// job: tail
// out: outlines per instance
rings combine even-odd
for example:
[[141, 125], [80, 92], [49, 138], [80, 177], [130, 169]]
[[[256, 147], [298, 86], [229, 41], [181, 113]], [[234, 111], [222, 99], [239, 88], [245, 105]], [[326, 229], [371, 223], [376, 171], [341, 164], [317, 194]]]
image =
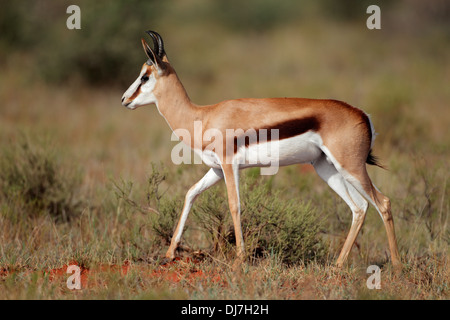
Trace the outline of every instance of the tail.
[[377, 133], [376, 133], [372, 122], [369, 114], [366, 114], [367, 117], [369, 122], [371, 137], [371, 144], [370, 148], [366, 161], [366, 163], [370, 165], [374, 165], [386, 170], [387, 170], [387, 168], [379, 163], [379, 159], [374, 154], [373, 156], [372, 150], [375, 140]]
[[372, 150], [371, 148], [367, 156], [366, 163], [370, 165], [374, 165], [386, 170], [387, 170], [387, 168], [379, 163], [379, 158], [372, 154]]

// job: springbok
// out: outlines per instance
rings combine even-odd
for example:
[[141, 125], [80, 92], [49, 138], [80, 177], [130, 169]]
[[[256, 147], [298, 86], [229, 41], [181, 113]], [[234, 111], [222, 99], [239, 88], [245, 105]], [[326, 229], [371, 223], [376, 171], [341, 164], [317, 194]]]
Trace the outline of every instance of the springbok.
[[[258, 162], [249, 164], [248, 159], [267, 149], [263, 145], [275, 146], [278, 151], [276, 161], [281, 166], [302, 163], [311, 163], [320, 177], [342, 198], [352, 211], [353, 218], [350, 230], [337, 261], [339, 268], [345, 262], [363, 224], [369, 202], [378, 210], [386, 229], [393, 266], [400, 266], [390, 200], [373, 185], [366, 169], [366, 164], [380, 166], [371, 152], [375, 137], [375, 132], [369, 116], [359, 109], [340, 101], [298, 98], [237, 99], [224, 101], [213, 105], [199, 106], [192, 102], [167, 57], [161, 36], [153, 31], [146, 31], [153, 41], [154, 50], [141, 38], [142, 44], [148, 60], [143, 64], [139, 76], [122, 97], [122, 104], [129, 109], [135, 109], [140, 106], [154, 104], [175, 134], [178, 129], [187, 130], [192, 138], [182, 141], [201, 156], [205, 163], [211, 168], [204, 177], [190, 188], [186, 195], [183, 209], [166, 255], [167, 259], [174, 259], [189, 212], [197, 196], [224, 178], [226, 186], [229, 207], [234, 225], [238, 261], [245, 256], [244, 242], [241, 227], [239, 191], [239, 170], [250, 166], [265, 167], [267, 163]], [[233, 152], [225, 152], [228, 148], [222, 148], [220, 152], [207, 148], [207, 142], [194, 134], [194, 125], [200, 121], [203, 132], [213, 129], [221, 133], [223, 145], [234, 145]], [[231, 138], [225, 132], [230, 129], [248, 132], [248, 130], [275, 129], [279, 134], [251, 142], [237, 142], [236, 136]]]

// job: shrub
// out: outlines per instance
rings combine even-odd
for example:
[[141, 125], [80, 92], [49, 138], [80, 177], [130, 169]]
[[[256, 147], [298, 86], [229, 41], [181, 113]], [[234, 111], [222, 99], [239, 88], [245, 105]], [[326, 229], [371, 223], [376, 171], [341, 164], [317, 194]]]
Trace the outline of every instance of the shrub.
[[[76, 172], [65, 170], [60, 163], [55, 151], [45, 147], [43, 143], [31, 143], [27, 137], [23, 136], [0, 151], [0, 200], [18, 208], [22, 208], [24, 213], [31, 216], [47, 213], [58, 221], [67, 221], [82, 212], [82, 202], [79, 194], [81, 183], [80, 175]], [[13, 210], [18, 214], [17, 210]]]
[[[271, 180], [260, 181], [258, 175], [254, 175], [252, 170], [248, 170], [241, 180], [242, 229], [247, 252], [253, 261], [271, 255], [275, 255], [286, 264], [307, 263], [312, 260], [324, 257], [326, 253], [322, 242], [318, 235], [322, 223], [309, 205], [293, 200], [284, 201], [281, 191], [271, 191]], [[147, 181], [146, 193], [147, 205], [141, 205], [129, 197], [133, 187], [132, 183], [121, 182], [120, 184], [113, 182], [116, 190], [116, 197], [131, 210], [150, 214], [144, 223], [149, 223], [155, 237], [151, 240], [155, 249], [161, 249], [161, 243], [169, 246], [174, 228], [181, 213], [182, 203], [176, 195], [168, 196], [166, 192], [160, 192], [161, 183], [166, 179], [166, 173], [152, 164], [152, 171]], [[221, 255], [232, 259], [235, 253], [235, 242], [234, 231], [228, 207], [226, 194], [223, 187], [215, 187], [201, 195], [194, 204], [191, 216], [195, 219], [194, 223], [208, 238], [210, 245], [209, 252], [214, 256]], [[189, 251], [199, 248], [189, 248], [182, 246]]]
[[[284, 263], [291, 264], [300, 262], [307, 263], [312, 260], [325, 257], [325, 248], [318, 234], [322, 223], [309, 205], [293, 200], [284, 200], [281, 191], [275, 191], [271, 190], [272, 180], [260, 181], [251, 170], [242, 175], [240, 192], [241, 198], [241, 220], [246, 252], [250, 254], [253, 260], [270, 254], [278, 256]], [[225, 195], [221, 197], [217, 189], [211, 191], [201, 200], [194, 211], [197, 221], [209, 236], [213, 244], [213, 250], [228, 253], [235, 241], [233, 229]]]
[[145, 214], [149, 214], [147, 223], [149, 223], [155, 237], [149, 241], [155, 246], [162, 242], [166, 245], [170, 244], [174, 226], [180, 213], [181, 205], [180, 201], [175, 197], [170, 198], [164, 195], [160, 190], [161, 184], [166, 179], [167, 171], [152, 164], [152, 171], [147, 179], [146, 192], [146, 204], [142, 205], [130, 198], [133, 187], [133, 183], [122, 181], [119, 183], [112, 181], [115, 189], [116, 198], [120, 201], [122, 201], [128, 210], [137, 211]]
[[192, 209], [192, 215], [195, 221], [200, 227], [206, 235], [212, 245], [211, 251], [213, 255], [220, 254], [224, 256], [232, 251], [235, 243], [234, 232], [233, 226], [231, 220], [231, 215], [229, 211], [226, 197], [223, 188], [215, 187], [203, 193], [197, 200]]

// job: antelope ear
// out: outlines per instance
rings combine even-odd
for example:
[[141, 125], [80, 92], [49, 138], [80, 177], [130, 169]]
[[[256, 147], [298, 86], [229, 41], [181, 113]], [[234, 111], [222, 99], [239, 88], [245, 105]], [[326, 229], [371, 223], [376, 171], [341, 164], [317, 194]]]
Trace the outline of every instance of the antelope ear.
[[159, 74], [163, 73], [165, 69], [165, 66], [161, 59], [158, 55], [154, 53], [153, 49], [149, 46], [143, 38], [141, 38], [142, 45], [146, 54], [148, 58], [147, 64], [150, 65], [154, 65], [157, 69]]
[[147, 64], [150, 65], [154, 64], [154, 59], [155, 55], [153, 52], [153, 51], [143, 38], [141, 38], [141, 42], [145, 53], [148, 58]]

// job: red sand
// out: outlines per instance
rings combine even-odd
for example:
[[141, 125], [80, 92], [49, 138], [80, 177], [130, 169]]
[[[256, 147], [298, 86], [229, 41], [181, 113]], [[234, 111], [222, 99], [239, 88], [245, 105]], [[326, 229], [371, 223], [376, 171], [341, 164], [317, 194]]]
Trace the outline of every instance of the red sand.
[[[218, 273], [214, 272], [208, 272], [198, 269], [199, 261], [189, 258], [177, 258], [175, 260], [160, 266], [155, 269], [150, 266], [136, 265], [131, 264], [129, 261], [125, 261], [121, 266], [117, 265], [111, 265], [101, 264], [92, 268], [87, 268], [75, 261], [70, 262], [60, 268], [51, 269], [42, 271], [30, 271], [30, 273], [37, 272], [48, 276], [49, 281], [66, 281], [73, 273], [67, 273], [68, 266], [75, 265], [80, 267], [80, 280], [82, 289], [95, 287], [99, 285], [99, 275], [117, 273], [122, 277], [127, 275], [130, 271], [135, 270], [141, 273], [145, 277], [156, 278], [169, 283], [178, 283], [182, 281], [192, 282], [197, 281], [203, 281], [222, 282], [224, 286], [226, 281], [223, 281]], [[19, 271], [13, 270], [9, 270], [2, 268], [0, 271], [0, 279]]]
[[[96, 268], [89, 269], [81, 265], [80, 268], [80, 273], [81, 287], [86, 288], [95, 275], [103, 273], [115, 273], [120, 272], [121, 275], [124, 276], [129, 272], [130, 268], [130, 264], [127, 260], [122, 266], [101, 264], [95, 267]], [[76, 261], [72, 261], [67, 265], [65, 265], [60, 268], [48, 270], [44, 271], [44, 274], [48, 274], [50, 281], [54, 281], [64, 279], [66, 279], [74, 273], [66, 273], [69, 266], [73, 265], [80, 266]]]

